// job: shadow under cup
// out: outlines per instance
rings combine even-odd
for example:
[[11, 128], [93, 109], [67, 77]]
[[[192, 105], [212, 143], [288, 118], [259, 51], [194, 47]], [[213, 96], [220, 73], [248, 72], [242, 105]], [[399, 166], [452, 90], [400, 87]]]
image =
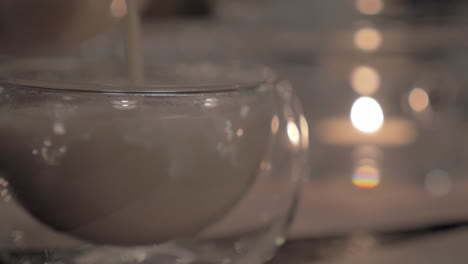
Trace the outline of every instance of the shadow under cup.
[[[307, 125], [290, 86], [275, 82], [268, 71], [241, 71], [239, 67], [225, 67], [210, 65], [177, 65], [169, 67], [147, 66], [145, 74], [148, 82], [160, 85], [133, 85], [125, 79], [125, 67], [79, 63], [65, 60], [59, 62], [31, 61], [5, 67], [0, 96], [0, 168], [2, 175], [0, 186], [3, 201], [0, 206], [0, 250], [7, 252], [47, 252], [44, 261], [61, 261], [65, 263], [131, 263], [136, 256], [152, 261], [163, 260], [193, 262], [235, 262], [251, 260], [262, 261], [272, 254], [275, 247], [283, 242], [305, 167], [307, 143]], [[21, 234], [20, 239], [11, 234]]]

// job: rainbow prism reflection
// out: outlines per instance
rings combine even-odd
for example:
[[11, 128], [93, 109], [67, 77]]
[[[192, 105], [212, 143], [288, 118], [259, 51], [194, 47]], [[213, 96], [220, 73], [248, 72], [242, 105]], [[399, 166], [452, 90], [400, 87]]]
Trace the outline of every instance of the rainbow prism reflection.
[[367, 165], [362, 165], [358, 167], [355, 171], [353, 175], [353, 184], [358, 187], [361, 188], [374, 188], [378, 186], [380, 182], [380, 172], [378, 168], [372, 165], [365, 164]]

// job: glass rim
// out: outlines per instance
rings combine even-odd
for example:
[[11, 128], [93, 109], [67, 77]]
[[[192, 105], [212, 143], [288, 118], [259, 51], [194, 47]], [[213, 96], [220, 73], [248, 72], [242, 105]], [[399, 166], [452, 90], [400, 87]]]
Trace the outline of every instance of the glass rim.
[[[2, 65], [4, 70], [0, 76], [0, 86], [8, 87], [15, 86], [19, 88], [48, 92], [103, 94], [120, 94], [129, 95], [133, 94], [148, 95], [184, 95], [241, 92], [271, 85], [277, 81], [276, 73], [269, 67], [254, 64], [244, 65], [229, 63], [181, 63], [175, 62], [162, 64], [158, 63], [145, 63], [145, 68], [155, 72], [154, 76], [150, 72], [146, 72], [148, 78], [144, 78], [140, 83], [134, 83], [119, 64], [105, 61], [89, 62], [74, 59], [68, 60], [37, 60], [33, 59]], [[102, 68], [107, 69], [103, 75], [93, 75]], [[85, 73], [84, 77], [80, 77], [79, 73]], [[85, 74], [92, 72], [89, 76]]]
[[[171, 95], [175, 96], [180, 95], [195, 95], [227, 93], [249, 91], [257, 90], [257, 89], [270, 86], [272, 82], [266, 80], [249, 83], [216, 84], [196, 85], [156, 85], [110, 84], [86, 83], [80, 84], [74, 83], [56, 82], [32, 81], [16, 79], [8, 79], [4, 80], [0, 79], [0, 87], [8, 88], [13, 86], [20, 89], [28, 89], [45, 92], [66, 93], [79, 93], [90, 94], [113, 95]], [[129, 89], [122, 89], [124, 87]]]

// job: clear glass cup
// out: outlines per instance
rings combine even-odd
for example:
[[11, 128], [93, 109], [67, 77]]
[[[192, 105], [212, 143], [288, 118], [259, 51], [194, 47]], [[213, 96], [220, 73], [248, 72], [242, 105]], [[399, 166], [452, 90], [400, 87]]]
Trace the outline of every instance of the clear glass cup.
[[233, 67], [182, 64], [160, 67], [148, 64], [146, 76], [159, 81], [161, 85], [150, 85], [151, 79], [139, 87], [120, 79], [122, 69], [114, 65], [88, 65], [84, 61], [32, 59], [2, 65], [0, 102], [0, 171], [0, 263], [259, 263], [267, 260], [284, 240], [306, 168], [309, 129], [289, 83], [275, 81], [267, 70], [256, 71]]

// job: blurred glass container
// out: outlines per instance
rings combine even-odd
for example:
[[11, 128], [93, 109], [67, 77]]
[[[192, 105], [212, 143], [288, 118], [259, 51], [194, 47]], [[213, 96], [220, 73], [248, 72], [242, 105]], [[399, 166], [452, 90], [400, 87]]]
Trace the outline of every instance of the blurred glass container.
[[[278, 81], [267, 67], [252, 69], [237, 61], [221, 59], [215, 54], [202, 60], [194, 50], [188, 51], [185, 47], [197, 47], [196, 41], [183, 47], [164, 41], [164, 32], [145, 22], [142, 29], [136, 12], [144, 6], [144, 1], [72, 1], [67, 5], [55, 0], [42, 2], [40, 7], [30, 1], [5, 1], [0, 1], [5, 10], [16, 11], [18, 16], [2, 15], [0, 39], [9, 39], [6, 46], [0, 46], [0, 101], [0, 148], [4, 153], [0, 159], [0, 215], [0, 263], [150, 263], [157, 262], [180, 263], [259, 263], [269, 258], [284, 241], [306, 168], [308, 141], [307, 123], [290, 83]], [[178, 32], [173, 22], [169, 31]], [[34, 32], [30, 36], [19, 32]]]

